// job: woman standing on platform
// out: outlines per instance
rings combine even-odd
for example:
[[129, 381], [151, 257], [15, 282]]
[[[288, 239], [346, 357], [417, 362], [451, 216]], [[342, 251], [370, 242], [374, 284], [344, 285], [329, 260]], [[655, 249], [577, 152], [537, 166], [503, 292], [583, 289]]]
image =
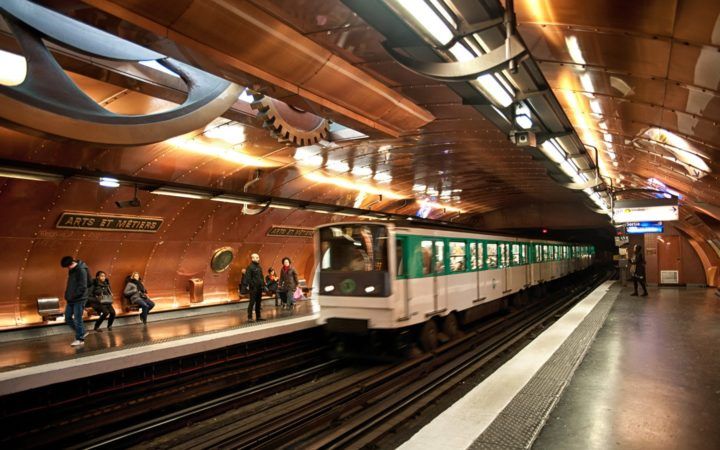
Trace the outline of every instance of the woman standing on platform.
[[95, 278], [92, 282], [91, 289], [91, 293], [94, 298], [94, 308], [99, 315], [99, 319], [95, 322], [94, 331], [99, 332], [102, 322], [106, 319], [108, 320], [107, 327], [108, 331], [112, 331], [112, 327], [116, 314], [113, 305], [113, 298], [110, 286], [110, 282], [106, 273], [102, 271], [98, 271]]
[[268, 270], [268, 275], [266, 275], [265, 280], [266, 288], [269, 294], [275, 298], [275, 306], [279, 306], [278, 287], [278, 277], [274, 269], [270, 268]]
[[282, 267], [279, 279], [279, 287], [280, 297], [283, 304], [283, 308], [291, 309], [295, 302], [294, 295], [298, 285], [298, 279], [296, 271], [291, 265], [291, 261], [289, 257], [284, 257], [282, 260]]
[[133, 272], [127, 279], [125, 288], [123, 294], [134, 304], [136, 304], [140, 307], [141, 311], [140, 317], [144, 325], [147, 323], [147, 317], [150, 311], [154, 308], [155, 304], [147, 295], [147, 291], [141, 280], [139, 272]]
[[630, 271], [633, 278], [634, 291], [630, 296], [638, 296], [638, 283], [643, 288], [643, 292], [642, 296], [648, 296], [645, 277], [646, 276], [645, 265], [645, 260], [641, 245], [635, 245], [633, 257], [631, 259]]

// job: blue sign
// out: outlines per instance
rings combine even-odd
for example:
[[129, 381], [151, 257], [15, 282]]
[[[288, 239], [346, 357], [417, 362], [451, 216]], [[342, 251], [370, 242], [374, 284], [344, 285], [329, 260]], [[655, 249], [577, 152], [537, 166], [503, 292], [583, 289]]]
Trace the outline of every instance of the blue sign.
[[658, 233], [662, 233], [664, 231], [663, 222], [661, 221], [653, 221], [649, 222], [628, 222], [626, 225], [626, 230], [628, 234]]

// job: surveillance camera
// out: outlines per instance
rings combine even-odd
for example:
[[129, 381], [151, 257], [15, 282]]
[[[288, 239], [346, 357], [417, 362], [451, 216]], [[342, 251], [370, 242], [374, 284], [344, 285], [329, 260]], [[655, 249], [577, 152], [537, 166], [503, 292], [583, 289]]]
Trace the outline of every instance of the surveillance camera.
[[135, 199], [124, 201], [116, 201], [115, 203], [118, 208], [139, 207], [141, 206], [140, 200], [137, 198], [133, 198]]
[[535, 146], [537, 143], [536, 136], [534, 133], [527, 131], [511, 131], [509, 137], [512, 143], [520, 147]]

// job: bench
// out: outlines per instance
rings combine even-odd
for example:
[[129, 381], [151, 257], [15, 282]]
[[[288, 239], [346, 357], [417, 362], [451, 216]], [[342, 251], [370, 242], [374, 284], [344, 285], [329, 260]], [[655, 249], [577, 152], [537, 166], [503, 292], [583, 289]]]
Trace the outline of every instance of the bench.
[[59, 317], [64, 315], [64, 311], [60, 309], [60, 301], [58, 297], [46, 297], [42, 298], [37, 298], [37, 306], [38, 314], [42, 317], [43, 321], [47, 321], [51, 320], [55, 321]]
[[137, 304], [133, 303], [124, 295], [121, 296], [122, 300], [122, 305], [123, 311], [127, 312], [138, 311], [140, 310], [140, 306]]

